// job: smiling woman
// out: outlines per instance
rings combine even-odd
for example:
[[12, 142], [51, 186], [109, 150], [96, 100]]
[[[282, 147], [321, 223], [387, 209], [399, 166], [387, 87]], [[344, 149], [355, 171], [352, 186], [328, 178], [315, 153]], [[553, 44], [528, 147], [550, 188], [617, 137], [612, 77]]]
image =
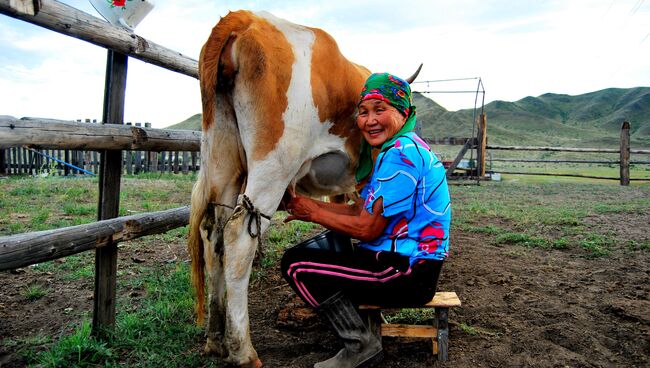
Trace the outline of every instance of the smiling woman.
[[[330, 322], [337, 334], [344, 341], [344, 348], [335, 356], [314, 366], [320, 368], [371, 366], [382, 358], [381, 341], [366, 326], [357, 311], [358, 304], [405, 305], [423, 305], [433, 297], [443, 262], [448, 254], [448, 235], [451, 216], [450, 201], [444, 168], [423, 140], [412, 132], [416, 121], [409, 83], [388, 73], [370, 75], [361, 92], [358, 107], [357, 125], [363, 136], [360, 161], [357, 171], [361, 199], [352, 205], [327, 203], [290, 193], [291, 199], [287, 206], [290, 214], [286, 221], [297, 219], [317, 223], [336, 233], [332, 238], [352, 237], [362, 241], [351, 248], [324, 243], [315, 248], [311, 242], [302, 243], [284, 252], [281, 268], [284, 278], [304, 301]], [[371, 149], [375, 149], [376, 159], [373, 164]]]
[[406, 121], [406, 117], [396, 109], [386, 102], [379, 100], [362, 101], [359, 106], [359, 112], [357, 122], [358, 126], [367, 142], [374, 147], [379, 147], [385, 143], [389, 138], [394, 136], [402, 127]]

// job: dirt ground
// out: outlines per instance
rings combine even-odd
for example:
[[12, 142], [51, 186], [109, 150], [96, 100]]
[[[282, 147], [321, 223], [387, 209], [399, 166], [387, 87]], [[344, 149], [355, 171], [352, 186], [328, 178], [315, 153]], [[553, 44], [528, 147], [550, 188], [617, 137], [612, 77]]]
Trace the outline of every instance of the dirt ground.
[[[424, 339], [384, 338], [385, 358], [379, 367], [650, 367], [650, 251], [631, 251], [622, 246], [606, 257], [590, 258], [580, 249], [552, 249], [526, 248], [516, 245], [494, 246], [489, 235], [452, 231], [451, 253], [440, 279], [438, 290], [457, 292], [464, 306], [450, 310], [450, 340], [448, 361], [440, 364], [431, 353], [431, 342]], [[3, 341], [18, 341], [40, 333], [60, 336], [70, 322], [78, 321], [92, 310], [92, 280], [63, 282], [52, 275], [35, 280], [29, 267], [17, 272], [0, 272], [0, 336]], [[339, 349], [339, 344], [329, 330], [314, 317], [302, 318], [299, 323], [292, 317], [278, 319], [278, 315], [287, 312], [286, 306], [296, 304], [293, 294], [276, 273], [271, 273], [252, 286], [250, 302], [252, 339], [266, 367], [311, 367], [314, 362], [327, 358]], [[165, 245], [149, 243], [156, 251], [125, 246], [120, 252], [120, 265], [132, 262], [181, 262], [187, 260], [184, 243]], [[0, 367], [22, 367], [24, 363], [16, 352], [20, 346], [0, 343]], [[32, 282], [45, 283], [52, 292], [35, 302], [28, 301], [18, 292]], [[630, 223], [630, 233], [646, 232], [650, 225], [650, 213]], [[600, 218], [593, 218], [594, 226], [602, 226]]]

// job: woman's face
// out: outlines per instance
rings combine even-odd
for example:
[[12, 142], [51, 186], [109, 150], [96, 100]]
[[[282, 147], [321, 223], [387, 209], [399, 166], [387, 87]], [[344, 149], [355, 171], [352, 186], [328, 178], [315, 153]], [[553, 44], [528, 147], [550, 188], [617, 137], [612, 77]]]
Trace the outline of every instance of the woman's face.
[[402, 127], [407, 118], [391, 105], [383, 101], [375, 99], [369, 99], [361, 102], [358, 108], [357, 124], [367, 142], [374, 147], [379, 147], [395, 135]]

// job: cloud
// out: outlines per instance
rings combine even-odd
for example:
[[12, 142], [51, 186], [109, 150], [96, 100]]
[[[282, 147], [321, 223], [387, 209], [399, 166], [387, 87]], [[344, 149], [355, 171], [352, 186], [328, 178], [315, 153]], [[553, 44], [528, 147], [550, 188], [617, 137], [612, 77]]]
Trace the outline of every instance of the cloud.
[[[420, 63], [425, 63], [419, 81], [467, 77], [482, 77], [486, 90], [486, 100], [515, 100], [548, 92], [578, 94], [609, 87], [650, 86], [650, 43], [647, 39], [650, 5], [643, 2], [613, 2], [609, 0], [573, 1], [539, 1], [417, 0], [400, 3], [382, 0], [336, 1], [296, 0], [264, 1], [222, 1], [186, 0], [180, 1], [158, 1], [154, 9], [137, 28], [137, 33], [145, 38], [195, 59], [215, 23], [230, 10], [244, 8], [256, 11], [265, 10], [293, 22], [323, 29], [332, 34], [346, 57], [375, 71], [389, 71], [402, 76], [409, 76]], [[0, 18], [0, 114], [68, 119], [101, 118], [102, 111], [106, 50], [5, 16]], [[178, 122], [200, 111], [198, 81], [130, 58], [125, 117], [127, 121], [150, 122], [156, 127], [164, 127]], [[432, 98], [451, 110], [473, 107], [475, 95], [471, 94], [431, 94]], [[431, 84], [426, 88], [441, 90], [475, 90], [477, 80]], [[69, 0], [65, 2], [90, 14], [99, 17], [87, 0]]]

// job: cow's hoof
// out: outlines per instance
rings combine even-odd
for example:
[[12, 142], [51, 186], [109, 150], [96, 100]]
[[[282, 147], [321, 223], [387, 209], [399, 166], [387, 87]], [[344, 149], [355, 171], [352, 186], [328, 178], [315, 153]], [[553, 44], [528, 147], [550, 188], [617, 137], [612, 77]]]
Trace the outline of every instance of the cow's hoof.
[[222, 357], [226, 356], [225, 349], [222, 343], [208, 338], [204, 347], [204, 350], [205, 354], [212, 355], [216, 355], [220, 357]]
[[259, 358], [257, 358], [245, 364], [239, 366], [242, 368], [259, 368], [263, 367], [263, 364]]
[[263, 363], [260, 359], [256, 357], [250, 360], [246, 361], [243, 360], [245, 359], [236, 359], [231, 355], [224, 359], [228, 364], [242, 368], [259, 368], [263, 367]]

